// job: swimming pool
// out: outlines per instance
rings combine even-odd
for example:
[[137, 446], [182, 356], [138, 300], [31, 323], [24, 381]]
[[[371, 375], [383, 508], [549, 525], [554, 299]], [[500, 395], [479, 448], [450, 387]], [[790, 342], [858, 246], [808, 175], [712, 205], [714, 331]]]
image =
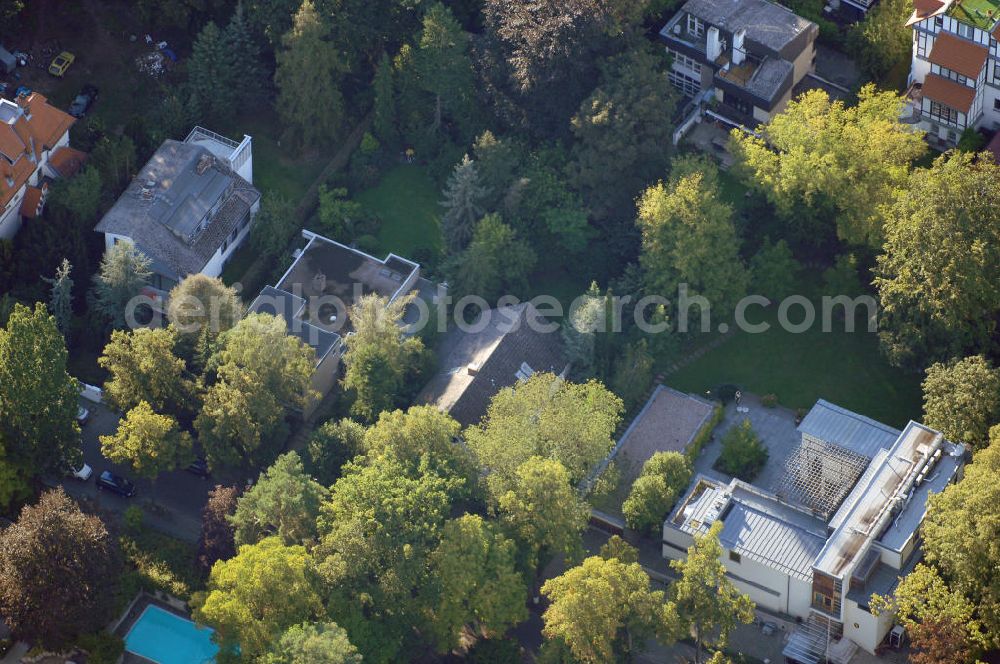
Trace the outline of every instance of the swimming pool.
[[160, 664], [201, 664], [214, 662], [218, 648], [211, 640], [212, 630], [208, 628], [199, 628], [191, 621], [178, 616], [153, 605], [148, 605], [125, 637], [125, 650]]

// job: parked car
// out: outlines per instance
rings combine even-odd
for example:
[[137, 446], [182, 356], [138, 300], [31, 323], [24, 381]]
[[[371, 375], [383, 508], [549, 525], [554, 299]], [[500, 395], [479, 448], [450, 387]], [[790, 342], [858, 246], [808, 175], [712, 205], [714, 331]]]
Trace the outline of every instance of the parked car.
[[48, 72], [52, 75], [58, 77], [62, 77], [75, 60], [75, 55], [72, 53], [64, 50], [53, 59], [49, 67]]
[[95, 482], [99, 490], [107, 490], [124, 497], [132, 497], [135, 493], [135, 487], [133, 483], [125, 478], [106, 470], [102, 472]]
[[74, 470], [70, 473], [70, 476], [82, 482], [86, 482], [91, 476], [93, 471], [91, 466], [84, 462], [82, 466], [78, 469]]
[[76, 416], [76, 420], [81, 427], [85, 425], [89, 419], [90, 415], [90, 411], [86, 408], [82, 406], [79, 406]]
[[206, 479], [210, 476], [210, 471], [206, 460], [202, 458], [196, 458], [186, 469], [188, 472]]
[[78, 118], [82, 118], [87, 112], [97, 99], [99, 92], [97, 87], [88, 84], [84, 86], [71, 104], [68, 111], [71, 116]]

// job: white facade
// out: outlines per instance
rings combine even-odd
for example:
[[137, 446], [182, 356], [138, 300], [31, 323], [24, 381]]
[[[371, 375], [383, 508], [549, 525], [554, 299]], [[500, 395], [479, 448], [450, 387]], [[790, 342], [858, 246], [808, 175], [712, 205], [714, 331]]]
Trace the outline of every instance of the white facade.
[[[991, 34], [999, 31], [996, 25], [991, 32], [969, 24], [948, 15], [951, 8], [959, 4], [960, 0], [943, 5], [936, 14], [920, 17], [915, 13], [910, 22], [913, 31], [910, 84], [921, 86], [923, 92], [916, 95], [913, 110], [918, 119], [918, 126], [942, 142], [954, 144], [966, 128], [983, 128], [991, 131], [1000, 129], [1000, 52], [997, 41]], [[932, 50], [943, 33], [970, 46], [982, 49], [987, 53], [983, 66], [974, 77], [970, 71], [961, 74], [931, 61]], [[936, 98], [934, 93], [928, 94], [928, 82], [933, 78], [946, 79], [948, 85], [959, 85], [967, 88], [972, 96], [971, 104], [949, 104], [950, 100]]]

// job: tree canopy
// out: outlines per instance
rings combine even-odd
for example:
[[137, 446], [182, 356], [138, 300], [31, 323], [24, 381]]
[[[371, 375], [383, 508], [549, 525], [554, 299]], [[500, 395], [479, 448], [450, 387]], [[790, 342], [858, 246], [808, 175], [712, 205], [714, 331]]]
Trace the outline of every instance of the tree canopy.
[[924, 413], [923, 423], [941, 431], [952, 441], [969, 444], [974, 448], [984, 447], [989, 441], [989, 430], [992, 425], [1000, 423], [1000, 369], [994, 368], [988, 360], [981, 356], [971, 356], [947, 364], [937, 363], [928, 368], [923, 385]]
[[875, 270], [875, 283], [881, 303], [880, 337], [891, 362], [917, 369], [937, 361], [995, 351], [996, 315], [1000, 308], [1000, 284], [991, 276], [1000, 272], [1000, 227], [995, 223], [1000, 197], [1000, 167], [991, 160], [960, 152], [939, 156], [931, 168], [914, 170], [904, 191], [886, 211], [886, 241]]

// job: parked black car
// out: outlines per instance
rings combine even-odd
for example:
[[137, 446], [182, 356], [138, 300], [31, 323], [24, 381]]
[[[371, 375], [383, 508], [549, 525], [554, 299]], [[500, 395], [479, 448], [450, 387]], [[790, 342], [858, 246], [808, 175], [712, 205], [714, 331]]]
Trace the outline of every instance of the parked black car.
[[77, 118], [82, 118], [97, 99], [99, 92], [97, 87], [88, 84], [84, 86], [69, 107], [69, 114]]
[[196, 458], [186, 469], [188, 472], [206, 479], [210, 476], [210, 473], [208, 465], [205, 459], [201, 458]]
[[132, 497], [135, 493], [135, 487], [133, 483], [122, 477], [106, 470], [101, 473], [96, 482], [98, 490], [107, 490], [124, 497]]

